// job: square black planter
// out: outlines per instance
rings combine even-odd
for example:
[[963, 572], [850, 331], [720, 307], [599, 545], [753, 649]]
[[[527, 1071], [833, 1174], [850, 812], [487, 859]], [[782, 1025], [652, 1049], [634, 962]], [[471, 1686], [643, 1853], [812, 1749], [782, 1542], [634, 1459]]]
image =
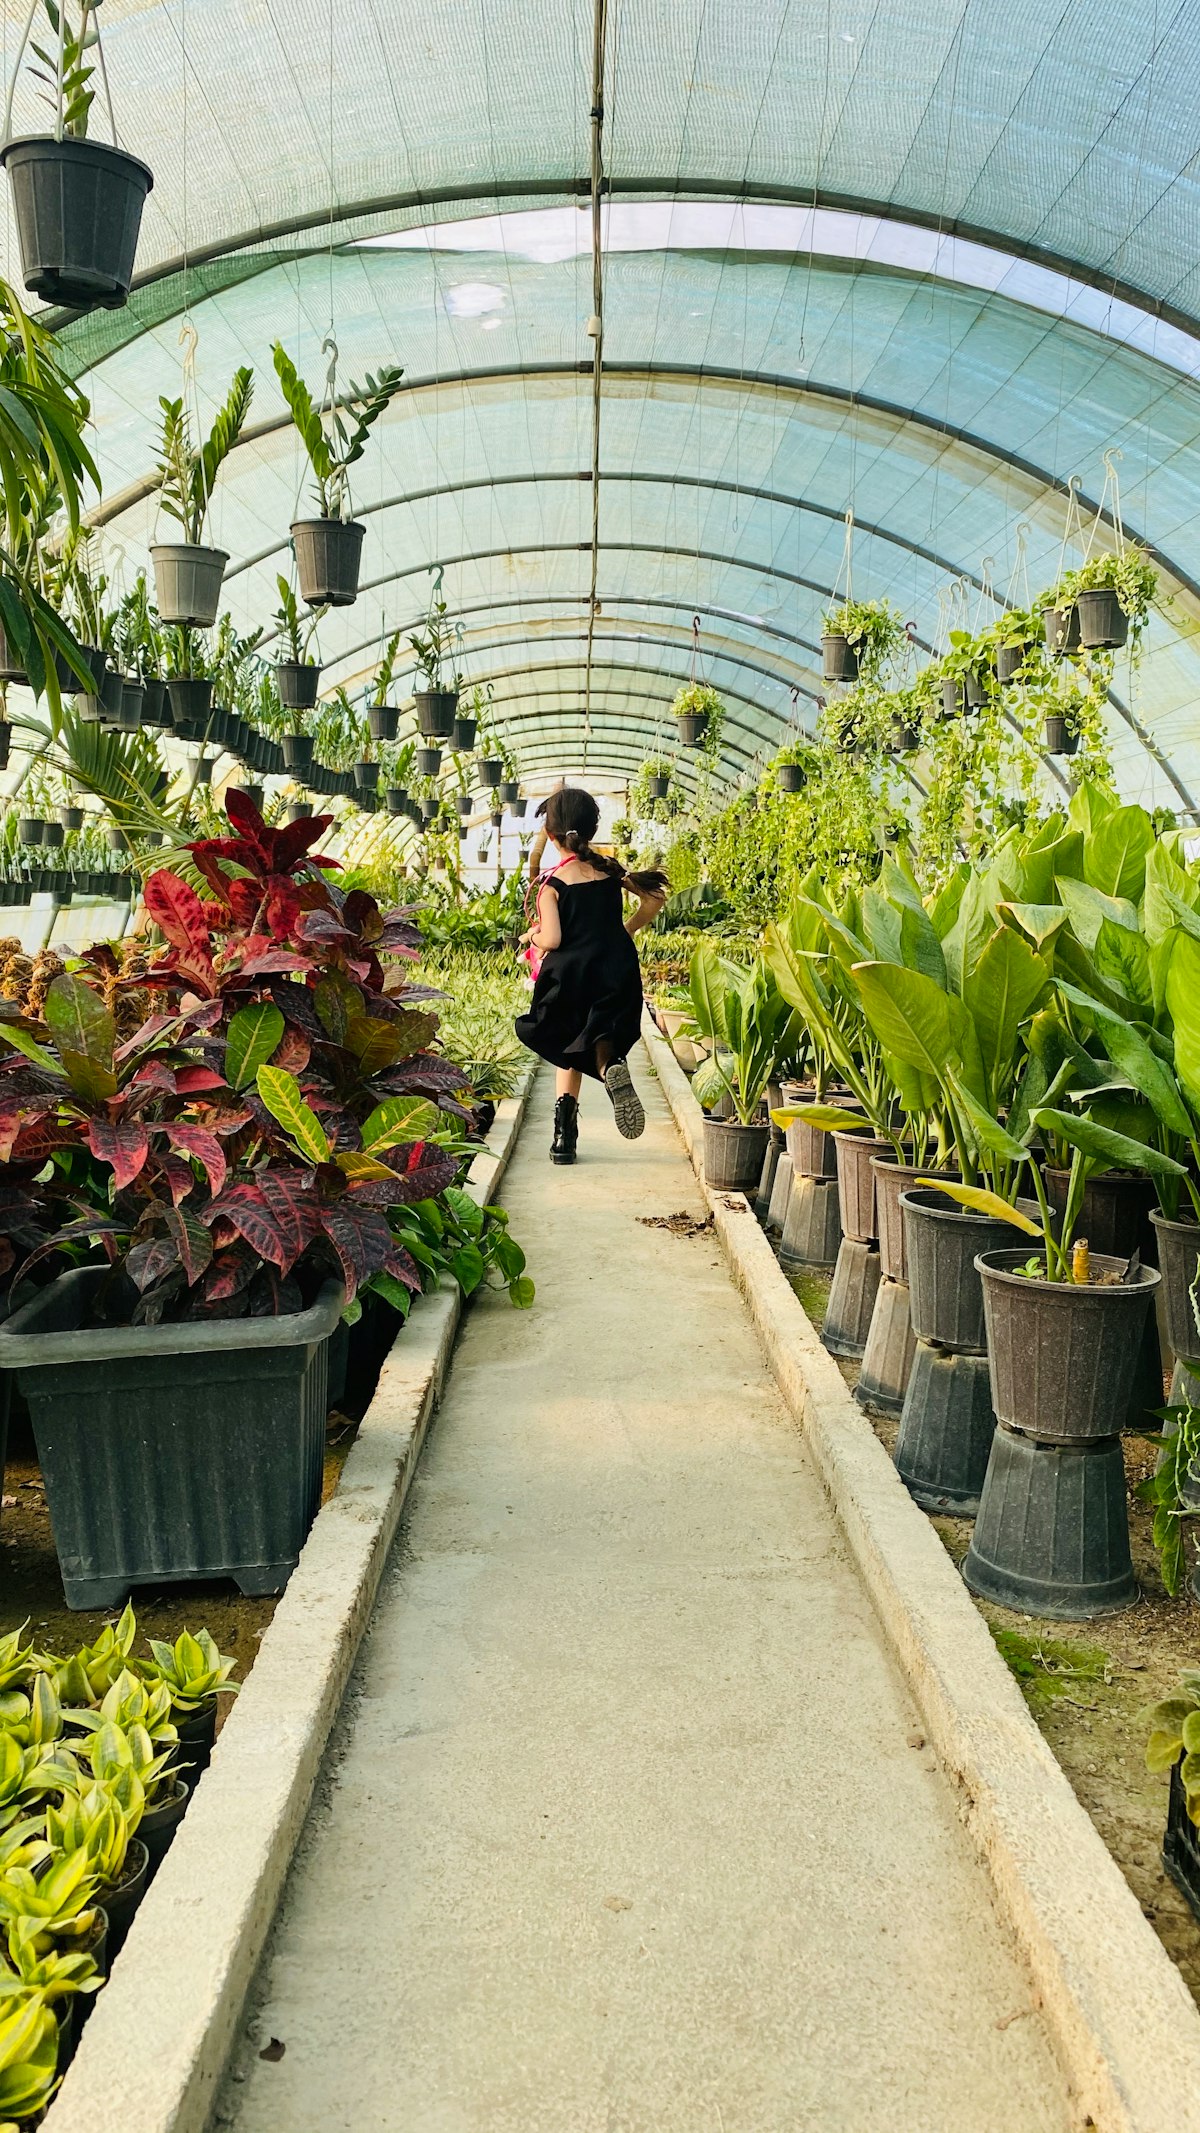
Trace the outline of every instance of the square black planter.
[[340, 1320], [342, 1285], [327, 1281], [311, 1309], [293, 1316], [152, 1327], [86, 1328], [89, 1300], [107, 1273], [104, 1268], [79, 1268], [62, 1275], [0, 1327], [0, 1368], [15, 1372], [28, 1404], [69, 1608], [119, 1608], [133, 1587], [230, 1576], [246, 1595], [280, 1592], [290, 1576], [320, 1501], [327, 1394], [328, 1340]]

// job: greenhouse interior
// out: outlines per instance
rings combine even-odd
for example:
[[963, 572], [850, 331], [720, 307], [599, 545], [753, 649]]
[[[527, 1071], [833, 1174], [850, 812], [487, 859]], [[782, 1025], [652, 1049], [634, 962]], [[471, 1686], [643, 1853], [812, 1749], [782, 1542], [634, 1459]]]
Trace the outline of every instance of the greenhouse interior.
[[1200, 2133], [1200, 168], [1196, 0], [1013, 0], [1003, 24], [976, 0], [434, 0], [0, 0], [0, 906], [0, 2133]]

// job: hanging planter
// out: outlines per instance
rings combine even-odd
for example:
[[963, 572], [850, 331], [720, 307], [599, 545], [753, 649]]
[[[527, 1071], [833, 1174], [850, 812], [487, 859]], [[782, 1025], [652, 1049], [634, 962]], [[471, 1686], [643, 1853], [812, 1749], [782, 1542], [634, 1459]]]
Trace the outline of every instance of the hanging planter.
[[357, 600], [365, 525], [359, 521], [334, 518], [319, 518], [294, 522], [290, 527], [301, 597], [310, 606], [342, 607], [351, 605]]
[[849, 683], [857, 680], [859, 673], [859, 661], [857, 653], [845, 635], [839, 632], [830, 632], [822, 636], [823, 678], [826, 683]]
[[18, 838], [23, 845], [34, 847], [41, 845], [46, 824], [42, 818], [34, 816], [18, 818]]
[[707, 716], [703, 713], [686, 713], [678, 716], [677, 721], [678, 738], [681, 745], [697, 748], [703, 745], [707, 724]]
[[1044, 612], [1044, 627], [1047, 647], [1052, 656], [1063, 656], [1080, 648], [1081, 641], [1080, 620], [1077, 606], [1073, 603], [1067, 607], [1057, 608], [1047, 608]]
[[138, 731], [142, 722], [145, 698], [145, 686], [135, 678], [123, 681], [121, 707], [115, 722], [119, 731]]
[[519, 794], [507, 802], [509, 815], [515, 819], [523, 819], [526, 811], [526, 801]]
[[161, 680], [150, 679], [144, 682], [141, 716], [141, 725], [163, 729], [169, 727], [171, 720], [167, 699], [166, 683]]
[[961, 675], [943, 676], [941, 683], [943, 714], [945, 718], [952, 718], [982, 706], [986, 696], [986, 675], [983, 669], [969, 668]]
[[0, 721], [0, 769], [8, 768], [11, 739], [11, 729], [6, 721]]
[[1087, 649], [1118, 649], [1126, 644], [1129, 633], [1129, 617], [1123, 608], [1117, 590], [1111, 586], [1078, 590], [1074, 609], [1080, 643]]
[[290, 822], [311, 818], [313, 811], [313, 803], [306, 801], [294, 801], [288, 804], [287, 817]]
[[295, 733], [283, 736], [281, 745], [285, 771], [294, 774], [303, 774], [311, 768], [313, 755], [313, 736], [303, 733]]
[[416, 749], [416, 765], [418, 774], [424, 777], [436, 777], [441, 773], [442, 755], [439, 749], [426, 747]]
[[471, 797], [468, 793], [460, 793], [457, 797], [456, 804], [459, 814], [465, 817], [470, 815], [474, 809]]
[[436, 796], [428, 795], [421, 800], [421, 813], [423, 821], [427, 823], [435, 819], [439, 811], [439, 802]]
[[414, 697], [419, 733], [433, 738], [448, 739], [453, 735], [458, 697], [457, 691], [435, 690], [416, 691]]
[[998, 645], [996, 653], [996, 672], [999, 683], [1008, 684], [1016, 678], [1033, 648], [1029, 642]]
[[377, 788], [379, 772], [378, 767], [374, 762], [366, 759], [360, 759], [353, 767], [354, 784], [360, 792], [367, 792]]
[[892, 728], [889, 743], [889, 752], [901, 754], [914, 753], [921, 747], [921, 730], [914, 724], [901, 721], [896, 721]]
[[498, 798], [506, 804], [510, 804], [517, 799], [519, 792], [519, 784], [517, 780], [511, 779], [503, 779], [497, 787]]
[[78, 831], [83, 828], [84, 816], [84, 810], [76, 805], [71, 804], [62, 806], [58, 810], [58, 817], [61, 827], [66, 831]]
[[392, 742], [396, 739], [400, 714], [398, 708], [382, 704], [373, 704], [368, 707], [368, 723], [372, 739], [378, 742]]
[[802, 764], [784, 764], [779, 766], [776, 774], [778, 790], [788, 793], [796, 793], [803, 790], [807, 782], [807, 772]]
[[1044, 746], [1047, 753], [1066, 757], [1075, 756], [1080, 744], [1080, 735], [1074, 724], [1066, 714], [1047, 714], [1045, 719]]
[[288, 660], [278, 662], [275, 667], [276, 688], [281, 706], [289, 710], [309, 710], [316, 704], [321, 669], [318, 665], [302, 661]]
[[408, 810], [408, 795], [406, 789], [400, 786], [392, 786], [387, 789], [385, 797], [388, 812], [393, 816], [402, 817], [406, 815]]
[[211, 761], [202, 757], [193, 766], [194, 783], [199, 787], [211, 786], [212, 781], [212, 774], [213, 766]]
[[172, 720], [176, 731], [182, 738], [201, 738], [206, 727], [212, 705], [213, 683], [210, 677], [171, 677], [166, 685]]
[[154, 181], [150, 168], [139, 159], [105, 142], [37, 135], [8, 142], [0, 156], [8, 172], [25, 288], [48, 303], [81, 310], [123, 307], [131, 284], [144, 204]]
[[365, 525], [347, 516], [349, 468], [361, 458], [369, 432], [399, 387], [403, 371], [398, 366], [386, 365], [365, 388], [351, 383], [339, 398], [332, 374], [328, 382], [326, 400], [317, 405], [281, 343], [274, 344], [273, 359], [282, 392], [311, 464], [320, 516], [292, 523], [291, 531], [301, 595], [309, 606], [349, 606], [357, 599]]
[[670, 781], [669, 776], [657, 773], [651, 773], [647, 780], [650, 798], [655, 801], [662, 801], [668, 797]]
[[503, 776], [504, 762], [498, 758], [484, 757], [479, 766], [480, 785], [485, 789], [494, 789], [498, 787]]
[[151, 548], [158, 611], [163, 622], [171, 625], [210, 628], [216, 622], [224, 573], [229, 557], [227, 551], [198, 544], [181, 543], [177, 544], [155, 544]]
[[493, 809], [489, 817], [491, 825], [495, 829], [501, 829], [504, 818], [502, 810]]
[[469, 753], [474, 749], [478, 722], [472, 717], [455, 716], [451, 738], [454, 751], [460, 753]]

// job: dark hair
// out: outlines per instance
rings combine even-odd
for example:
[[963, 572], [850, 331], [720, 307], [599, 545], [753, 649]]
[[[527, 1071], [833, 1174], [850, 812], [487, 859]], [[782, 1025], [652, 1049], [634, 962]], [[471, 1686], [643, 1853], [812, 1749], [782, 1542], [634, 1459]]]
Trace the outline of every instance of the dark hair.
[[666, 874], [657, 869], [627, 874], [620, 861], [594, 851], [591, 844], [599, 823], [599, 808], [593, 796], [584, 789], [562, 786], [553, 791], [537, 811], [544, 816], [547, 833], [560, 848], [639, 893], [657, 895], [670, 888]]

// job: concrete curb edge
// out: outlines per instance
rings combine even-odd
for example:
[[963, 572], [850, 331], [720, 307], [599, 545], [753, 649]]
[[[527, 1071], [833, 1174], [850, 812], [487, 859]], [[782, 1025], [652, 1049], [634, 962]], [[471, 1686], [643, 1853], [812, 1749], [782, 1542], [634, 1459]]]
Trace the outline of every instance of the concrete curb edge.
[[646, 1014], [645, 1046], [714, 1218], [714, 1226], [782, 1391], [808, 1443], [893, 1652], [916, 1698], [936, 1754], [959, 1786], [966, 1820], [1017, 1941], [1079, 2103], [1081, 2121], [1105, 2133], [1200, 2133], [1200, 2013], [1035, 1722], [933, 1526], [908, 1495], [890, 1459], [794, 1294], [745, 1197], [709, 1190], [703, 1173], [703, 1114], [674, 1055]]
[[[445, 1289], [420, 1301], [391, 1352], [333, 1495], [321, 1509], [193, 1801], [89, 2021], [73, 2065], [46, 2118], [47, 2133], [204, 2133], [243, 2006], [302, 1830], [321, 1762], [366, 1627], [430, 1421], [438, 1405], [462, 1310], [461, 1293]], [[530, 1067], [516, 1096], [500, 1105], [486, 1146], [474, 1160], [468, 1188], [481, 1205], [496, 1196], [520, 1129], [536, 1070]]]

